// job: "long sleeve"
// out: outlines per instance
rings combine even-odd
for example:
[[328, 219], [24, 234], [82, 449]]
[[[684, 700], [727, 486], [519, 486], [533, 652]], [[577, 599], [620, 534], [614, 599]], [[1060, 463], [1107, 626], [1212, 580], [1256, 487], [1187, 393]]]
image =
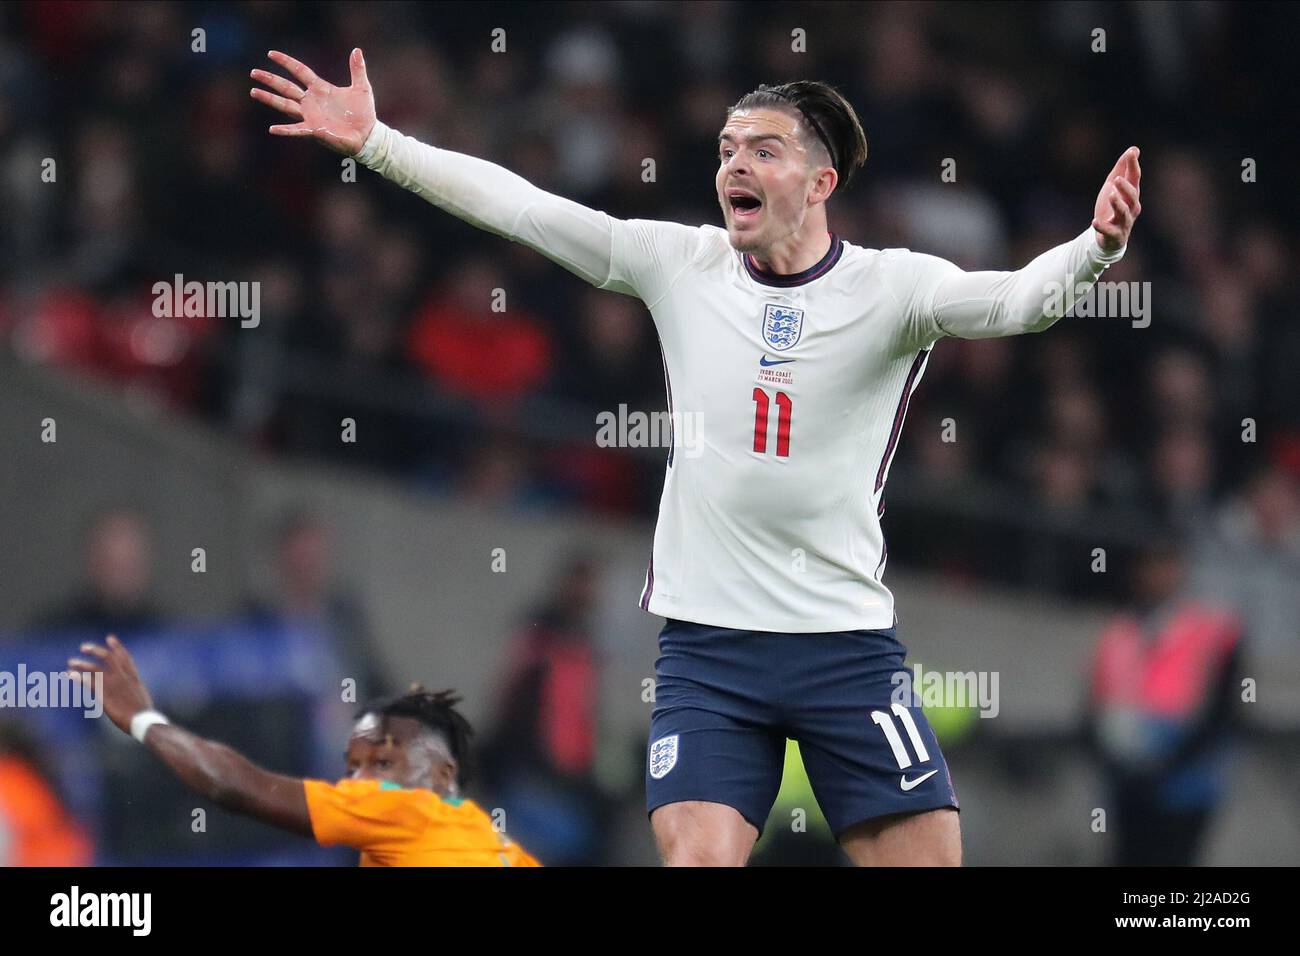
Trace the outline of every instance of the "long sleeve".
[[1076, 238], [1046, 251], [1019, 270], [966, 272], [947, 260], [906, 250], [889, 250], [891, 288], [903, 309], [909, 342], [923, 348], [942, 336], [976, 339], [1043, 331], [1069, 312], [1109, 265], [1123, 257], [1125, 248], [1106, 254], [1096, 243], [1091, 226]]
[[467, 223], [535, 249], [596, 288], [634, 295], [653, 305], [668, 289], [697, 253], [701, 240], [700, 229], [676, 223], [645, 220], [621, 220], [543, 190], [514, 173], [489, 161], [425, 144], [378, 121], [356, 159], [361, 164]]

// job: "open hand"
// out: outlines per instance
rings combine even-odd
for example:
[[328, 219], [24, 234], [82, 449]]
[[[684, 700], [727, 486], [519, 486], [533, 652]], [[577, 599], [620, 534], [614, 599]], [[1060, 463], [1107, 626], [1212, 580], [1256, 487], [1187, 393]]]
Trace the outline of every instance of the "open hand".
[[1108, 176], [1096, 200], [1092, 225], [1098, 245], [1106, 252], [1114, 252], [1126, 245], [1135, 221], [1142, 208], [1139, 200], [1141, 173], [1138, 147], [1130, 147], [1121, 156]]
[[300, 122], [269, 126], [272, 135], [312, 137], [335, 152], [350, 156], [360, 152], [376, 122], [376, 111], [362, 51], [356, 47], [349, 58], [351, 86], [337, 87], [321, 79], [305, 64], [279, 51], [269, 51], [268, 56], [291, 74], [298, 83], [259, 69], [252, 70], [249, 75], [275, 92], [254, 88], [249, 92], [252, 98], [281, 111]]
[[133, 659], [122, 643], [114, 635], [108, 635], [105, 646], [88, 642], [79, 646], [84, 658], [71, 658], [68, 662], [68, 671], [88, 687], [92, 684], [94, 673], [103, 673], [103, 709], [112, 722], [123, 731], [129, 733], [132, 718], [141, 711], [152, 709], [152, 700], [135, 666]]

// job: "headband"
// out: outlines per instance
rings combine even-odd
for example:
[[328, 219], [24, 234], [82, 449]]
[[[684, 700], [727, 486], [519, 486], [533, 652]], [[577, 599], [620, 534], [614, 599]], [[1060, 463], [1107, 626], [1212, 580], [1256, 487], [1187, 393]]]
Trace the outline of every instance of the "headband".
[[838, 172], [839, 165], [835, 152], [820, 125], [810, 113], [803, 108], [800, 104], [787, 94], [775, 88], [771, 88], [765, 91], [787, 101], [799, 111], [813, 128], [826, 149], [831, 159], [832, 167]]

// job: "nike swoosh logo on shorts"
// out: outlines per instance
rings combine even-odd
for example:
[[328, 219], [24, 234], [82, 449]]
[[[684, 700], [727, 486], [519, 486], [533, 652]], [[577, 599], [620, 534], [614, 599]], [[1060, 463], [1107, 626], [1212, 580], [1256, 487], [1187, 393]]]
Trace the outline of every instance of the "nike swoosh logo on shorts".
[[900, 787], [905, 792], [909, 791], [922, 783], [930, 777], [937, 773], [937, 769], [928, 772], [909, 782], [904, 774], [900, 779]]

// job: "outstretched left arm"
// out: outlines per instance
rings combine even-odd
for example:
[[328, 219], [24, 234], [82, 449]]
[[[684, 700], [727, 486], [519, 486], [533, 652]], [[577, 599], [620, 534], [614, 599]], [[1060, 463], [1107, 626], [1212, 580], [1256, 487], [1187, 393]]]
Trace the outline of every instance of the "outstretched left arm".
[[1142, 209], [1139, 200], [1140, 172], [1137, 147], [1131, 147], [1119, 158], [1098, 195], [1090, 227], [1073, 240], [1046, 251], [1019, 270], [966, 272], [938, 257], [913, 254], [913, 322], [919, 336], [930, 340], [945, 335], [971, 339], [1042, 331], [1067, 314], [1107, 268], [1123, 256], [1135, 220]]

